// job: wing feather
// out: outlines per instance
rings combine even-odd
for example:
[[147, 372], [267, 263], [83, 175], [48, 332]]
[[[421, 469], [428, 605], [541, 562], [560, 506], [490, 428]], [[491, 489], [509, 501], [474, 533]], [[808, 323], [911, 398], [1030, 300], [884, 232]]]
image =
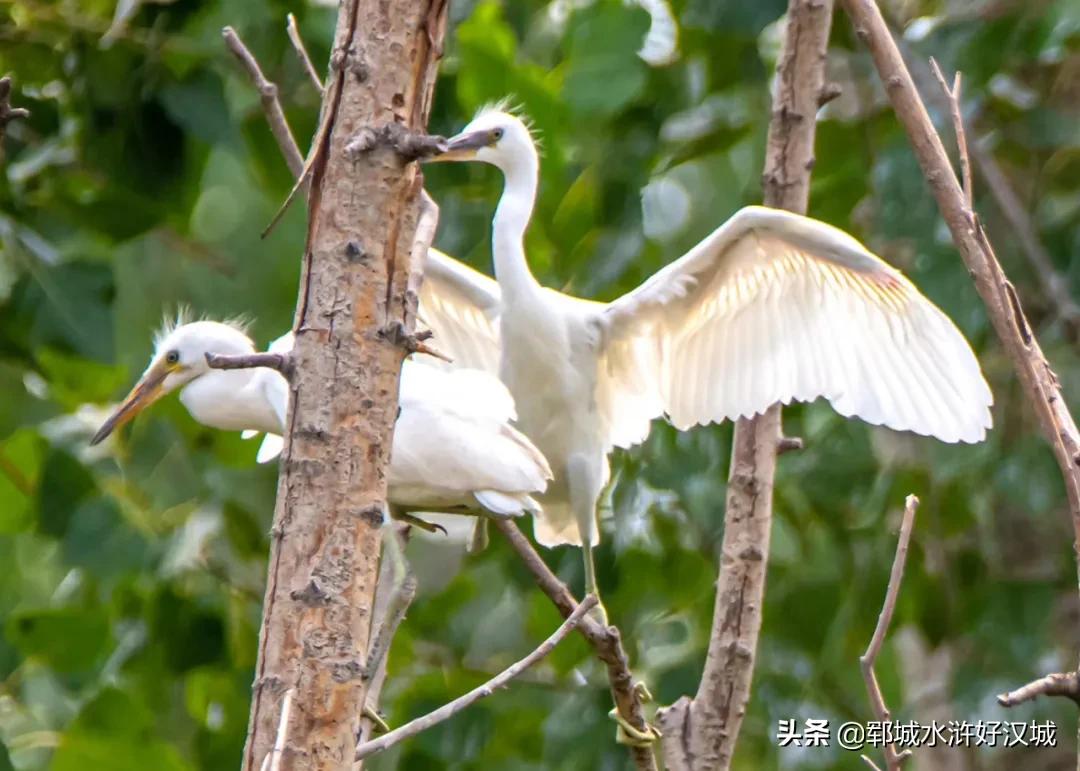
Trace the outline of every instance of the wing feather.
[[[859, 417], [871, 423], [937, 437], [948, 442], [981, 440], [990, 426], [992, 396], [969, 344], [948, 318], [900, 274], [850, 236], [826, 224], [786, 212], [748, 206], [682, 258], [663, 269], [636, 290], [605, 307], [601, 319], [604, 330], [603, 367], [602, 406], [617, 402], [624, 378], [650, 372], [658, 399], [637, 401], [635, 410], [623, 409], [611, 417], [611, 442], [618, 444], [636, 432], [621, 430], [620, 422], [642, 422], [665, 412], [678, 428], [762, 413], [770, 404], [826, 398], [842, 415]], [[636, 380], [626, 386], [639, 393], [649, 390]]]
[[429, 249], [425, 263], [424, 278], [420, 290], [418, 315], [422, 324], [434, 333], [433, 347], [452, 359], [455, 366], [478, 369], [498, 375], [500, 355], [500, 341], [498, 319], [501, 303], [501, 293], [497, 283], [492, 279], [435, 249]]

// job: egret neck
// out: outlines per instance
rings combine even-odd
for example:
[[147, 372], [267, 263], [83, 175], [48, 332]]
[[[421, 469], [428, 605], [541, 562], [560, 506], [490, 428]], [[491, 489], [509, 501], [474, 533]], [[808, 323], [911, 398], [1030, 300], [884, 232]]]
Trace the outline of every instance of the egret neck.
[[538, 185], [538, 157], [533, 149], [526, 157], [515, 157], [507, 163], [501, 164], [505, 179], [504, 190], [493, 219], [493, 253], [495, 274], [506, 299], [521, 298], [537, 294], [540, 289], [540, 285], [530, 271], [524, 250], [524, 235], [532, 214]]

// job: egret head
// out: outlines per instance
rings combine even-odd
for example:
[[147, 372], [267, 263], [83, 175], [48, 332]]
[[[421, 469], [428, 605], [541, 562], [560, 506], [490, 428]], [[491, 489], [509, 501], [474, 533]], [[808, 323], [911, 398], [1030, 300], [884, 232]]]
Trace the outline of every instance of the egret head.
[[537, 161], [536, 146], [530, 129], [525, 120], [509, 111], [504, 103], [482, 108], [462, 132], [448, 140], [446, 151], [429, 159], [433, 161], [478, 161], [492, 164], [507, 174], [523, 162], [535, 165]]
[[236, 355], [254, 353], [254, 347], [240, 323], [207, 321], [184, 322], [183, 317], [174, 322], [167, 322], [155, 336], [155, 349], [149, 365], [128, 395], [89, 442], [94, 445], [104, 440], [117, 428], [163, 396], [187, 384], [210, 371], [205, 355], [209, 353]]

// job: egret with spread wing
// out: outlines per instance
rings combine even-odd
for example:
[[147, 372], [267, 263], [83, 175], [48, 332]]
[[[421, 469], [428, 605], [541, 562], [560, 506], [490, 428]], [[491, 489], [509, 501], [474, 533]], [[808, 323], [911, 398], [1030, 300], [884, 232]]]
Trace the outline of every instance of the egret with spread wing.
[[[534, 495], [543, 491], [552, 474], [544, 457], [522, 433], [511, 426], [515, 405], [505, 386], [489, 373], [468, 369], [447, 371], [408, 360], [403, 363], [399, 402], [401, 409], [395, 426], [388, 479], [390, 504], [398, 511], [463, 511], [509, 517], [540, 510]], [[91, 440], [94, 445], [162, 396], [180, 388], [180, 400], [197, 422], [218, 429], [266, 432], [268, 437], [259, 453], [263, 460], [276, 456], [285, 422], [290, 389], [284, 377], [273, 369], [213, 369], [207, 364], [206, 353], [239, 355], [255, 353], [254, 345], [240, 325], [210, 321], [171, 324], [158, 334], [150, 364], [134, 388]], [[275, 341], [270, 350], [282, 352], [292, 349], [291, 333]]]
[[516, 400], [520, 427], [546, 455], [555, 472], [534, 527], [537, 539], [545, 545], [572, 544], [584, 546], [587, 592], [597, 591], [590, 549], [599, 540], [595, 504], [609, 477], [608, 452], [644, 441], [653, 419], [665, 415], [678, 428], [760, 414], [773, 404], [825, 398], [843, 415], [952, 442], [980, 442], [991, 424], [992, 397], [970, 346], [950, 320], [899, 273], [846, 233], [814, 219], [758, 206], [743, 208], [686, 254], [629, 293], [608, 304], [579, 299], [541, 286], [529, 270], [523, 243], [538, 187], [538, 156], [530, 131], [521, 119], [498, 108], [484, 108], [436, 160], [479, 161], [497, 166], [504, 174], [504, 189], [493, 220], [494, 281], [432, 250], [427, 259], [420, 314], [436, 334], [440, 350], [465, 365], [496, 370]]

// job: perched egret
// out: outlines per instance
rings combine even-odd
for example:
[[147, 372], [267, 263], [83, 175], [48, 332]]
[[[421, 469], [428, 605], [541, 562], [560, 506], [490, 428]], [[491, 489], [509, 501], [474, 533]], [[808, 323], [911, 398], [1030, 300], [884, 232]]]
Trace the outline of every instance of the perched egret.
[[[508, 516], [540, 511], [534, 495], [543, 491], [552, 473], [544, 457], [522, 433], [511, 426], [515, 405], [505, 386], [493, 375], [479, 370], [444, 370], [406, 359], [400, 385], [400, 413], [395, 426], [388, 479], [390, 502], [396, 512], [423, 511], [463, 511]], [[277, 372], [267, 368], [222, 370], [209, 368], [204, 354], [252, 354], [256, 349], [242, 327], [234, 323], [197, 321], [167, 325], [155, 338], [155, 353], [138, 383], [90, 441], [95, 444], [165, 394], [180, 388], [180, 399], [195, 420], [216, 429], [266, 432], [269, 438], [260, 452], [264, 460], [278, 454], [290, 392], [286, 380]], [[271, 350], [286, 351], [292, 348], [291, 333], [273, 343]]]
[[495, 281], [434, 251], [428, 254], [420, 313], [437, 337], [439, 348], [463, 365], [497, 371], [513, 395], [519, 414], [518, 425], [547, 457], [555, 472], [534, 526], [537, 540], [545, 545], [572, 544], [584, 546], [587, 592], [597, 590], [590, 548], [598, 541], [596, 502], [609, 477], [608, 452], [644, 441], [654, 418], [665, 415], [680, 430], [700, 424], [760, 414], [773, 404], [826, 398], [842, 415], [951, 442], [980, 442], [991, 424], [992, 396], [970, 346], [948, 318], [899, 273], [849, 235], [827, 224], [783, 211], [751, 205], [739, 211], [685, 255], [656, 273], [638, 288], [610, 303], [589, 302], [541, 286], [530, 271], [522, 243], [538, 189], [538, 155], [530, 132], [523, 120], [496, 107], [483, 109], [435, 160], [488, 162], [502, 170], [505, 185], [494, 216], [492, 241]]

